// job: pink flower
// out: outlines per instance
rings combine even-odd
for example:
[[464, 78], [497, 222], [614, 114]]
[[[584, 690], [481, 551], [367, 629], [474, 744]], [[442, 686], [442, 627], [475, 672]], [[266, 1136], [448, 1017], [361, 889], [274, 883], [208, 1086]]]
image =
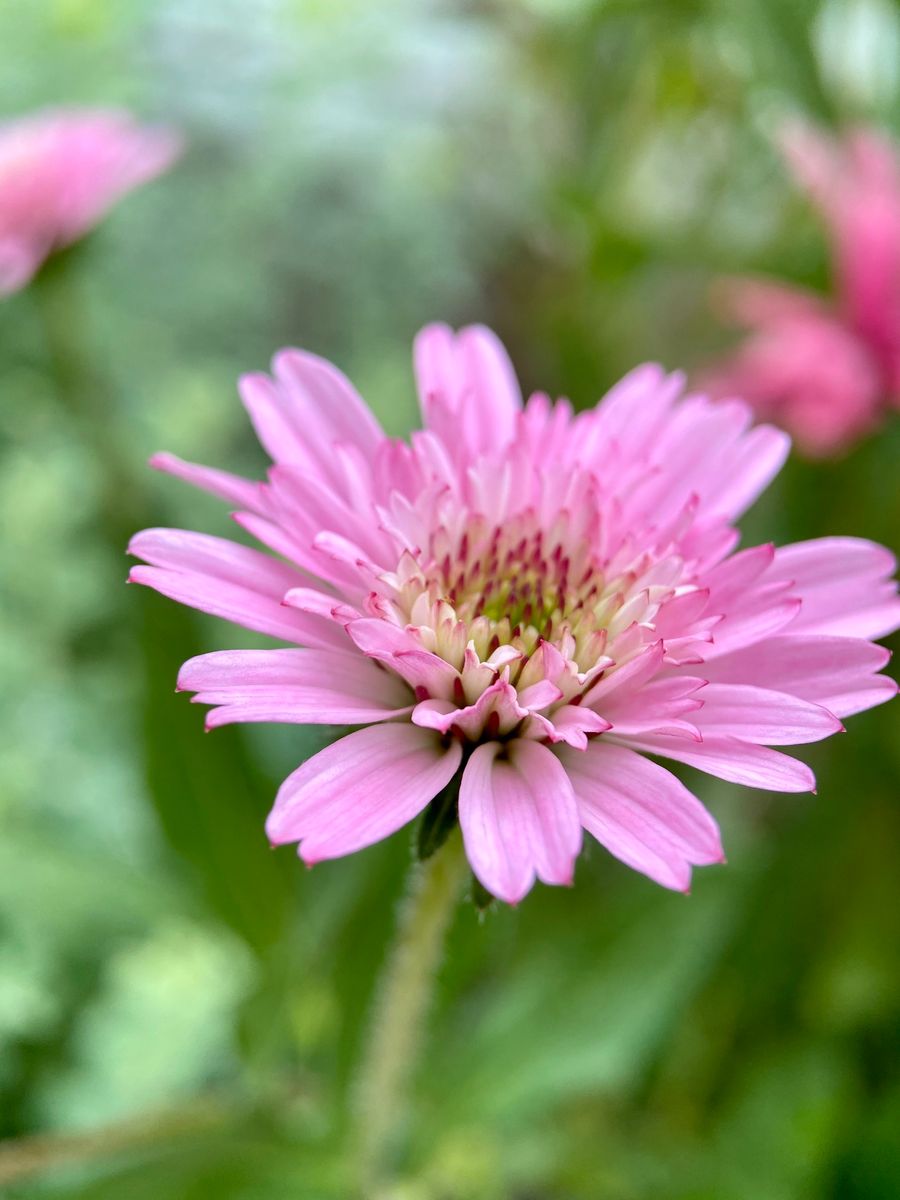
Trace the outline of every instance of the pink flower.
[[799, 289], [740, 278], [726, 283], [717, 292], [722, 313], [751, 332], [744, 344], [704, 382], [716, 395], [741, 395], [751, 403], [762, 418], [774, 420], [793, 433], [804, 450], [811, 454], [829, 454], [844, 448], [879, 425], [887, 403], [900, 404], [900, 163], [895, 146], [885, 137], [870, 130], [857, 130], [838, 141], [797, 122], [785, 126], [779, 143], [789, 168], [817, 207], [828, 231], [834, 265], [834, 302]]
[[618, 858], [667, 887], [687, 890], [693, 866], [723, 861], [718, 826], [692, 793], [649, 755], [668, 758], [736, 783], [791, 793], [815, 787], [809, 767], [769, 746], [814, 742], [842, 729], [840, 718], [889, 699], [897, 686], [878, 672], [889, 656], [870, 642], [900, 625], [891, 554], [868, 541], [832, 537], [778, 549], [768, 544], [737, 552], [734, 521], [768, 484], [787, 456], [788, 437], [770, 426], [751, 427], [746, 405], [682, 395], [682, 380], [650, 365], [634, 370], [592, 411], [574, 415], [568, 402], [534, 394], [524, 406], [510, 362], [494, 334], [478, 326], [457, 334], [438, 324], [418, 335], [415, 363], [425, 427], [406, 443], [387, 437], [345, 377], [322, 359], [291, 349], [276, 355], [272, 374], [244, 377], [241, 395], [273, 466], [262, 484], [160, 454], [153, 464], [236, 505], [236, 522], [278, 556], [208, 535], [159, 528], [137, 534], [129, 550], [150, 565], [134, 567], [131, 578], [176, 600], [304, 648], [218, 652], [189, 660], [178, 684], [210, 707], [207, 727], [250, 721], [363, 725], [304, 763], [282, 785], [266, 827], [273, 844], [296, 842], [306, 863], [344, 855], [387, 837], [418, 815], [441, 790], [459, 779], [458, 815], [471, 868], [490, 893], [514, 904], [535, 882], [569, 884], [585, 829]]
[[0, 124], [0, 296], [10, 294], [26, 285], [47, 257], [54, 251], [76, 241], [101, 220], [109, 208], [130, 191], [169, 168], [180, 151], [179, 139], [170, 131], [139, 126], [128, 113], [111, 110], [65, 109], [41, 112]]

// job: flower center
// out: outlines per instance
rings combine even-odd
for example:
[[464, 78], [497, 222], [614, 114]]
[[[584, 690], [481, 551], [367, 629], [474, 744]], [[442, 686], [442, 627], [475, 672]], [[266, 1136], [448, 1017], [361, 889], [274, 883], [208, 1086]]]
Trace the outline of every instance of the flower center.
[[431, 649], [458, 667], [469, 640], [483, 662], [501, 646], [511, 646], [526, 660], [543, 640], [554, 645], [582, 671], [589, 671], [604, 653], [610, 628], [623, 604], [633, 577], [608, 580], [594, 554], [588, 521], [575, 525], [565, 510], [546, 526], [535, 513], [528, 511], [497, 527], [480, 516], [470, 517], [455, 536], [443, 526], [431, 535], [427, 550], [410, 559], [396, 576], [399, 585], [395, 602], [401, 622], [417, 626]]
[[[471, 552], [469, 534], [463, 536], [458, 558], [452, 562], [447, 559], [440, 565], [438, 576], [444, 586], [446, 598], [455, 609], [459, 618], [467, 623], [484, 615], [493, 625], [506, 621], [513, 627], [525, 628], [531, 626], [543, 633], [555, 617], [572, 607], [572, 560], [558, 541], [549, 554], [545, 552], [543, 530], [496, 529]], [[582, 589], [594, 573], [589, 563], [580, 580]], [[583, 567], [585, 562], [579, 562], [575, 569]]]

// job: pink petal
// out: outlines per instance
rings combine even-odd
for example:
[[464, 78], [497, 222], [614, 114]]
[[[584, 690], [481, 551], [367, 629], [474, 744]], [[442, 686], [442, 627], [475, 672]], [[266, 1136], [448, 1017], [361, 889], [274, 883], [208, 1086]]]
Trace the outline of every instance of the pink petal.
[[430, 697], [448, 699], [453, 695], [454, 684], [459, 678], [458, 672], [447, 662], [423, 648], [420, 641], [411, 633], [380, 619], [364, 618], [347, 624], [347, 631], [354, 642], [363, 652], [392, 668], [414, 688], [421, 688]]
[[326, 624], [284, 607], [277, 601], [256, 591], [198, 574], [148, 566], [136, 566], [129, 573], [129, 582], [145, 585], [178, 602], [249, 629], [286, 641], [315, 646], [333, 646], [339, 640]]
[[376, 521], [376, 500], [370, 489], [371, 478], [362, 478], [362, 468], [352, 474], [355, 482], [351, 485], [347, 480], [348, 466], [360, 452], [358, 448], [337, 444], [322, 449], [326, 461], [342, 478], [334, 485], [317, 473], [311, 473], [295, 465], [276, 464], [269, 471], [273, 509], [284, 523], [295, 529], [304, 542], [311, 545], [323, 530], [330, 530], [361, 546], [367, 556], [382, 561], [386, 556], [392, 567], [397, 558], [393, 539], [385, 535]]
[[314, 476], [321, 475], [340, 488], [345, 483], [333, 458], [333, 448], [339, 441], [358, 446], [366, 457], [374, 455], [384, 435], [371, 412], [343, 374], [324, 360], [301, 350], [281, 350], [273, 361], [274, 380], [260, 373], [246, 375], [240, 380], [239, 390], [260, 441], [275, 463], [295, 464]]
[[150, 458], [150, 465], [156, 469], [176, 477], [196, 487], [242, 508], [258, 510], [261, 502], [261, 485], [226, 472], [185, 461], [169, 453], [157, 453]]
[[628, 749], [610, 744], [604, 739], [591, 745], [583, 754], [566, 749], [557, 752], [572, 782], [582, 823], [614, 856], [666, 887], [686, 891], [690, 885], [691, 865], [702, 865], [724, 861], [718, 826], [703, 806], [669, 771]]
[[310, 423], [311, 431], [323, 446], [341, 442], [356, 446], [367, 456], [375, 453], [385, 435], [373, 413], [344, 374], [328, 361], [308, 352], [295, 349], [283, 349], [273, 359], [273, 371], [300, 420]]
[[455, 334], [447, 325], [435, 324], [423, 328], [414, 344], [414, 365], [425, 425], [440, 436], [448, 448], [462, 449], [468, 461], [500, 449], [511, 441], [515, 433], [517, 418], [522, 406], [521, 393], [514, 371], [502, 343], [490, 330], [482, 326], [470, 326]]
[[460, 788], [459, 815], [467, 856], [478, 879], [494, 895], [514, 905], [530, 890], [536, 876], [548, 884], [570, 884], [581, 843], [581, 828], [571, 784], [559, 760], [545, 746], [521, 738], [503, 745], [495, 741], [476, 747], [465, 768]]
[[326, 529], [316, 534], [313, 544], [314, 548], [329, 560], [343, 564], [359, 575], [363, 583], [368, 586], [377, 579], [380, 569], [359, 546], [341, 535]]
[[599, 465], [608, 454], [610, 443], [616, 443], [625, 459], [647, 460], [649, 450], [664, 427], [674, 403], [684, 386], [684, 377], [678, 373], [667, 375], [658, 364], [647, 363], [633, 369], [609, 391], [592, 414], [590, 437], [583, 439], [579, 454], [580, 460], [586, 462], [594, 459]]
[[128, 577], [131, 583], [143, 583], [171, 599], [254, 630], [291, 642], [306, 642], [312, 646], [334, 646], [346, 648], [341, 632], [323, 620], [284, 608], [281, 601], [283, 593], [302, 577], [291, 567], [237, 542], [179, 529], [146, 529], [132, 537], [128, 552], [149, 560], [152, 566], [136, 566]]
[[896, 600], [897, 585], [890, 577], [896, 568], [894, 556], [885, 548], [868, 540], [845, 537], [829, 537], [779, 548], [769, 576], [793, 581], [793, 591], [802, 598], [802, 609], [791, 631], [875, 639], [892, 632], [900, 625], [900, 601]]
[[170, 167], [181, 152], [181, 139], [171, 130], [141, 126], [125, 110], [74, 108], [46, 109], [0, 123], [0, 296], [24, 286], [48, 255], [82, 237], [127, 193]]
[[878, 350], [884, 350], [897, 345], [900, 263], [900, 157], [892, 140], [873, 129], [857, 129], [840, 139], [832, 138], [801, 121], [786, 122], [778, 137], [785, 159], [801, 186], [807, 191], [826, 222], [835, 259], [842, 304], [852, 322]]
[[289, 401], [284, 397], [271, 379], [262, 372], [243, 375], [239, 382], [240, 395], [261, 444], [274, 462], [299, 463], [314, 471], [316, 466], [303, 437], [303, 432], [290, 409]]
[[659, 641], [646, 647], [625, 664], [603, 674], [599, 682], [589, 689], [582, 700], [584, 704], [593, 707], [602, 707], [611, 703], [614, 696], [623, 691], [631, 692], [641, 687], [661, 669], [664, 652], [663, 642]]
[[322, 586], [345, 587], [357, 582], [355, 574], [341, 568], [335, 569], [334, 565], [315, 551], [310, 543], [305, 545], [299, 532], [290, 521], [276, 522], [254, 512], [233, 512], [232, 517], [238, 525], [263, 545], [296, 566], [316, 583], [321, 582]]
[[439, 734], [407, 724], [381, 724], [353, 732], [311, 758], [284, 781], [265, 826], [273, 845], [300, 841], [300, 855], [307, 864], [345, 855], [386, 838], [414, 818], [450, 781], [461, 762], [462, 750], [456, 741], [444, 748]]
[[860, 332], [811, 297], [798, 298], [790, 295], [775, 302], [770, 298], [777, 288], [761, 294], [759, 285], [747, 280], [732, 286], [732, 293], [740, 295], [742, 289], [749, 295], [737, 305], [750, 329], [748, 338], [706, 383], [715, 395], [741, 394], [763, 418], [776, 420], [790, 430], [809, 454], [817, 455], [833, 453], [871, 428], [877, 416], [883, 389], [878, 362]]
[[825, 537], [780, 547], [776, 552], [773, 576], [791, 580], [798, 589], [805, 591], [842, 584], [848, 580], [877, 579], [889, 577], [896, 569], [896, 558], [887, 548], [866, 539], [850, 537]]
[[461, 710], [458, 705], [451, 701], [438, 699], [427, 699], [417, 704], [411, 716], [411, 721], [420, 727], [436, 730], [443, 734], [449, 733], [458, 715], [462, 712], [469, 713], [471, 709]]
[[702, 707], [693, 718], [705, 741], [708, 734], [732, 736], [749, 741], [771, 745], [789, 745], [815, 742], [842, 730], [841, 722], [827, 708], [786, 693], [743, 684], [711, 683], [701, 693]]
[[605, 732], [612, 727], [609, 722], [584, 705], [564, 705], [553, 712], [549, 718], [536, 715], [532, 718], [537, 725], [536, 736], [546, 737], [554, 744], [562, 742], [583, 751], [588, 744], [588, 735]]
[[281, 639], [314, 645], [347, 646], [340, 630], [313, 616], [286, 609], [281, 602], [282, 595], [302, 578], [294, 569], [260, 552], [223, 539], [179, 530], [151, 529], [135, 535], [129, 546], [130, 553], [148, 560], [152, 566], [132, 568], [130, 581], [146, 585], [177, 601], [252, 629]]
[[319, 649], [251, 651], [223, 651], [196, 657], [185, 663], [179, 675], [178, 689], [197, 692], [195, 702], [222, 706], [207, 714], [208, 729], [237, 721], [269, 721], [318, 724], [362, 724], [400, 715], [411, 710], [412, 696], [401, 680], [358, 653]]
[[482, 420], [486, 449], [495, 449], [511, 440], [514, 434], [517, 416], [522, 407], [522, 397], [516, 374], [505, 348], [493, 331], [481, 324], [463, 328], [458, 335], [458, 348], [466, 380], [474, 394], [474, 406]]
[[887, 650], [862, 639], [788, 633], [722, 656], [704, 665], [704, 673], [712, 680], [728, 683], [745, 683], [778, 691], [785, 691], [822, 705], [839, 717], [845, 717], [886, 701], [896, 693], [897, 685], [890, 677], [874, 675], [887, 663], [890, 656]]
[[345, 627], [352, 621], [362, 619], [361, 613], [332, 594], [308, 587], [299, 587], [288, 590], [283, 599], [284, 604], [338, 623]]
[[[681, 593], [664, 602], [654, 622], [655, 632], [667, 643], [675, 637], [690, 635], [695, 629], [698, 620], [709, 612], [710, 593], [709, 588], [703, 587]], [[714, 608], [713, 612], [717, 614], [720, 610]], [[662, 657], [662, 645], [660, 645], [660, 657]]]
[[462, 708], [443, 700], [427, 700], [417, 706], [412, 717], [413, 723], [440, 730], [443, 734], [455, 728], [472, 742], [478, 742], [491, 718], [495, 723], [494, 734], [506, 735], [530, 714], [518, 703], [515, 689], [503, 680], [497, 680], [480, 695], [474, 704]]
[[548, 679], [542, 679], [528, 687], [518, 693], [518, 702], [522, 708], [538, 710], [542, 709], [562, 698], [562, 693], [558, 687]]
[[[761, 589], [755, 602], [752, 594], [748, 593], [745, 606], [727, 613], [719, 624], [712, 630], [712, 644], [703, 651], [704, 662], [714, 659], [720, 655], [767, 639], [789, 627], [793, 630], [798, 625], [802, 602], [797, 596], [784, 599], [768, 597]], [[781, 585], [776, 584], [773, 590], [782, 592]]]
[[448, 390], [455, 395], [457, 388], [455, 353], [455, 334], [451, 327], [443, 323], [433, 323], [423, 328], [415, 337], [413, 347], [413, 364], [423, 417], [427, 426], [436, 399]]
[[375, 704], [366, 706], [364, 702], [348, 695], [325, 688], [281, 687], [273, 689], [256, 688], [252, 695], [242, 697], [229, 704], [215, 694], [201, 693], [193, 698], [198, 703], [216, 705], [206, 714], [205, 727], [209, 730], [236, 723], [317, 724], [341, 726], [366, 725], [408, 715], [412, 710], [412, 704], [391, 709]]
[[[699, 502], [699, 510], [705, 521], [732, 520], [750, 506], [782, 467], [789, 449], [791, 439], [779, 430], [767, 426], [748, 431], [752, 412], [742, 401], [727, 400], [715, 405], [702, 396], [689, 396], [657, 422], [647, 448], [648, 464], [657, 467], [653, 472], [645, 471], [636, 494], [640, 498], [639, 511], [650, 519], [661, 511], [674, 512], [694, 495]], [[633, 498], [628, 500], [625, 511], [635, 513]]]
[[27, 244], [14, 237], [5, 236], [0, 238], [0, 297], [10, 295], [24, 287], [34, 275], [49, 251], [47, 247]]
[[[703, 695], [697, 695], [707, 682], [701, 678], [678, 675], [657, 679], [645, 684], [639, 689], [615, 692], [607, 702], [601, 702], [600, 710], [618, 734], [634, 734], [644, 732], [672, 733], [700, 740], [694, 724], [683, 721], [686, 714], [696, 714], [703, 706]], [[691, 722], [697, 719], [692, 715]]]
[[755, 583], [771, 565], [775, 556], [775, 547], [769, 543], [749, 548], [729, 556], [706, 574], [704, 581], [709, 592], [711, 606], [718, 612], [726, 612], [736, 603], [741, 601], [749, 585]]
[[819, 297], [803, 289], [770, 282], [764, 278], [726, 276], [717, 281], [715, 287], [718, 306], [731, 323], [749, 326], [762, 325], [821, 314], [826, 308]]
[[699, 744], [663, 735], [655, 736], [643, 734], [635, 737], [621, 738], [622, 744], [634, 749], [686, 764], [719, 778], [759, 789], [786, 792], [815, 791], [815, 776], [806, 764], [772, 749], [728, 736], [705, 737]]
[[280, 599], [287, 590], [302, 581], [296, 570], [256, 550], [226, 539], [179, 529], [151, 528], [134, 535], [129, 544], [128, 553], [154, 566], [199, 573], [243, 586], [250, 584], [260, 591]]
[[719, 478], [718, 486], [706, 494], [706, 511], [714, 515], [722, 515], [733, 519], [742, 515], [755, 501], [769, 485], [782, 468], [790, 451], [791, 439], [784, 431], [767, 425], [760, 425], [746, 434]]

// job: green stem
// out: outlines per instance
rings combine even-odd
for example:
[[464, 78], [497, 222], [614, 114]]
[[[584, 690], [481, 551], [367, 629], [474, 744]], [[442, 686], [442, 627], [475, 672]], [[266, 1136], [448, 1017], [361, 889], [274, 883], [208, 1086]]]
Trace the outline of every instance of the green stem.
[[436, 973], [440, 965], [446, 933], [468, 869], [460, 834], [457, 828], [428, 860], [413, 867], [409, 892], [400, 909], [397, 929], [380, 984], [369, 1038], [357, 1079], [357, 1146], [360, 1183], [363, 1195], [369, 1200], [386, 1181], [386, 1170], [392, 1149], [407, 1115], [409, 1086], [421, 1045]]
[[55, 1170], [82, 1164], [102, 1164], [121, 1155], [156, 1147], [170, 1149], [177, 1140], [224, 1127], [240, 1113], [220, 1104], [215, 1096], [199, 1097], [177, 1110], [149, 1114], [102, 1127], [69, 1133], [38, 1134], [10, 1140], [0, 1140], [0, 1188], [43, 1176]]

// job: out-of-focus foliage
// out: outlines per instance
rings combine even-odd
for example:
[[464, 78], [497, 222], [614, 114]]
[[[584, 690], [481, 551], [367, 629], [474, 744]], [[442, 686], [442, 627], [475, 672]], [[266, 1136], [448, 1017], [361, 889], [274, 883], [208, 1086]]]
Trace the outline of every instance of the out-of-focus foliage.
[[[46, 1133], [43, 1169], [27, 1175], [0, 1154], [6, 1196], [81, 1200], [330, 1198], [350, 1195], [344, 1144], [351, 1070], [409, 855], [407, 836], [307, 873], [288, 852], [269, 853], [261, 824], [279, 779], [322, 741], [318, 731], [230, 727], [205, 739], [199, 712], [171, 694], [178, 664], [194, 652], [253, 640], [123, 584], [128, 532], [153, 522], [231, 531], [220, 506], [144, 468], [156, 448], [252, 473], [262, 465], [234, 395], [234, 378], [289, 342], [329, 355], [346, 368], [394, 433], [415, 421], [408, 341], [425, 319], [488, 320], [506, 337], [525, 381], [588, 404], [625, 369], [648, 356], [691, 368], [723, 342], [706, 314], [706, 283], [722, 270], [762, 270], [825, 287], [825, 248], [809, 212], [790, 190], [766, 137], [781, 114], [799, 110], [829, 124], [856, 117], [891, 125], [900, 110], [900, 10], [888, 0], [487, 0], [468, 4], [346, 0], [0, 0], [0, 112], [63, 102], [119, 102], [184, 128], [190, 149], [177, 171], [127, 200], [95, 235], [0, 309], [0, 435], [2, 739], [0, 754], [0, 1136]], [[695, 780], [724, 827], [730, 866], [698, 872], [691, 899], [663, 892], [593, 848], [570, 891], [539, 889], [516, 911], [457, 915], [396, 1200], [814, 1200], [885, 1200], [900, 1193], [896, 1032], [900, 978], [896, 892], [900, 736], [890, 707], [850, 721], [850, 734], [814, 751], [819, 797], [775, 798]], [[898, 543], [898, 424], [839, 464], [791, 465], [748, 523], [748, 540], [856, 533]], [[83, 1131], [80, 1149], [62, 1161], [60, 1137]]]

